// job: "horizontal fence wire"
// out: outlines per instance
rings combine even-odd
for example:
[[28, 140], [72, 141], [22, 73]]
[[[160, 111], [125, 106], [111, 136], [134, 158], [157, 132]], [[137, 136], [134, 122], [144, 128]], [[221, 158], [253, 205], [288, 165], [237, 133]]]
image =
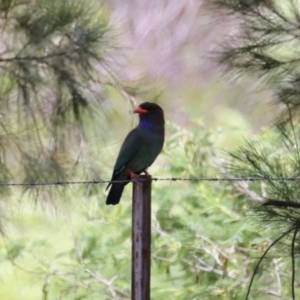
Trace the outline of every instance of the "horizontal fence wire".
[[[281, 177], [277, 178], [263, 177], [250, 177], [228, 178], [220, 178], [216, 177], [208, 178], [187, 178], [174, 177], [170, 178], [151, 178], [152, 181], [167, 181], [172, 182], [181, 181], [204, 182], [246, 182], [269, 181], [285, 181], [298, 182], [300, 181], [300, 177]], [[51, 186], [56, 185], [60, 186], [75, 185], [83, 185], [117, 183], [127, 183], [137, 181], [146, 181], [150, 179], [144, 178], [136, 178], [129, 180], [119, 180], [115, 181], [111, 180], [103, 180], [69, 181], [63, 181], [57, 180], [59, 181], [37, 182], [30, 182], [20, 183], [12, 182], [0, 183], [0, 187], [6, 187], [21, 186], [25, 187], [44, 186]]]

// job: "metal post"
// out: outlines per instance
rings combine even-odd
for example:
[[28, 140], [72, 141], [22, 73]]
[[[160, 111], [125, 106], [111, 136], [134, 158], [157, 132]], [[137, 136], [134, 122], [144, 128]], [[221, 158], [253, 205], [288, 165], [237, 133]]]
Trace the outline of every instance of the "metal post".
[[151, 177], [147, 176], [141, 176], [138, 178], [147, 179], [142, 181], [137, 181], [133, 183], [133, 196], [132, 219], [132, 286], [131, 293], [132, 293], [131, 300], [150, 300], [150, 279], [151, 257]]

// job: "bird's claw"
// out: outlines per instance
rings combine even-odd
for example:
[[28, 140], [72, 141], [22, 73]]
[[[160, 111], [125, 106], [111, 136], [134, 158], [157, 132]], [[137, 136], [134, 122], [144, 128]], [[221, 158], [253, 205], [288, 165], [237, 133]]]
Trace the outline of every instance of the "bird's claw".
[[139, 175], [130, 170], [129, 171], [129, 172], [131, 179], [136, 179]]

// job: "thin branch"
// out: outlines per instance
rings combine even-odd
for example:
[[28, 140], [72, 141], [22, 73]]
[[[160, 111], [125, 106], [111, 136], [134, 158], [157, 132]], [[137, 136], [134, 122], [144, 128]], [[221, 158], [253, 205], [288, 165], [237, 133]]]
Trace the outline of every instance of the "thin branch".
[[295, 297], [295, 271], [296, 273], [295, 264], [295, 244], [296, 238], [299, 228], [296, 228], [292, 239], [291, 246], [291, 251], [292, 269], [291, 287], [292, 298], [293, 300], [297, 299]]
[[28, 56], [24, 56], [22, 57], [16, 56], [8, 58], [0, 58], [0, 62], [11, 62], [27, 60], [40, 61], [46, 60], [51, 58], [55, 58], [59, 57], [66, 56], [71, 53], [78, 52], [79, 49], [78, 48], [74, 48], [67, 51], [63, 51], [40, 56], [33, 56], [35, 55]]
[[277, 259], [273, 259], [272, 261], [273, 261], [275, 268], [274, 267], [275, 271], [275, 275], [277, 280], [278, 294], [281, 295], [282, 293], [282, 283], [280, 275], [278, 266], [277, 261]]
[[264, 206], [271, 206], [279, 208], [290, 208], [288, 207], [295, 208], [300, 208], [300, 202], [292, 201], [279, 200], [273, 199], [267, 199], [267, 201], [261, 205]]
[[130, 298], [130, 294], [123, 290], [119, 288], [112, 285], [113, 282], [117, 277], [112, 278], [114, 279], [108, 280], [102, 276], [102, 275], [97, 272], [92, 271], [86, 267], [86, 265], [82, 257], [82, 251], [77, 241], [75, 244], [75, 248], [77, 256], [77, 258], [81, 265], [85, 268], [85, 272], [90, 275], [94, 278], [100, 283], [105, 285], [108, 289], [115, 300], [123, 300], [117, 295], [119, 294], [124, 297]]
[[[264, 198], [255, 192], [248, 188], [249, 184], [247, 181], [236, 182], [233, 184], [236, 189], [240, 192], [246, 195], [252, 200], [258, 202], [263, 202], [264, 200]], [[224, 176], [230, 180], [233, 180], [234, 178], [231, 174], [227, 172], [224, 168], [220, 167], [219, 169]]]
[[247, 292], [246, 296], [246, 300], [249, 298], [250, 293], [251, 289], [254, 279], [254, 278], [257, 273], [259, 267], [261, 263], [267, 254], [270, 249], [278, 242], [284, 237], [289, 234], [289, 233], [293, 231], [293, 229], [289, 229], [289, 230], [285, 232], [281, 235], [274, 241], [271, 243], [269, 247], [268, 247], [260, 258], [257, 264], [256, 265], [252, 275], [250, 281]]

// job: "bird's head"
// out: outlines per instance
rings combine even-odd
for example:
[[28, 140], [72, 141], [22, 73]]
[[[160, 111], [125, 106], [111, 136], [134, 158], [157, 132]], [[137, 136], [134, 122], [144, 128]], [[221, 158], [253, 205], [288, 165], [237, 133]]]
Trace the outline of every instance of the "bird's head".
[[154, 103], [147, 102], [140, 104], [134, 111], [134, 112], [139, 114], [140, 121], [139, 126], [145, 128], [150, 128], [160, 126], [164, 127], [164, 114], [162, 108], [158, 105]]

